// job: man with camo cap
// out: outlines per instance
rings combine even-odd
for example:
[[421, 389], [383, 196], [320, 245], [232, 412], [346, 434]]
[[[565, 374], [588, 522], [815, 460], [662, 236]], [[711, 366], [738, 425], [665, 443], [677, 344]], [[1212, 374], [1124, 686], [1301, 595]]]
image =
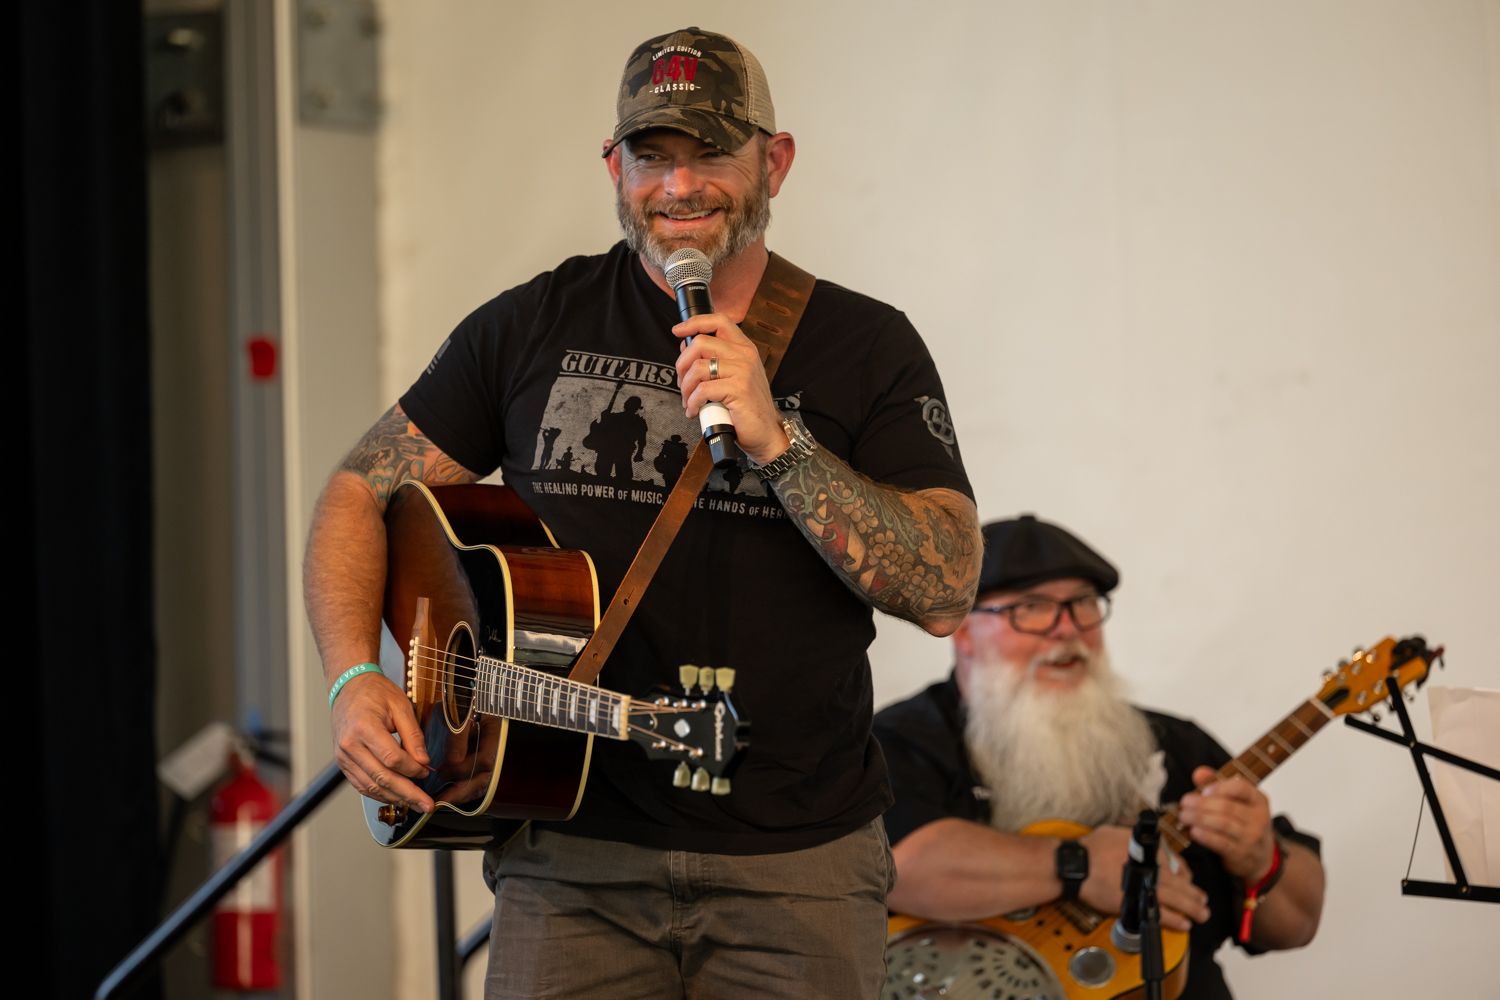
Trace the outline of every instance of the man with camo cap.
[[[394, 483], [413, 477], [432, 484], [472, 482], [496, 469], [548, 525], [561, 546], [589, 551], [607, 605], [667, 494], [650, 457], [664, 442], [697, 440], [697, 412], [710, 401], [730, 410], [747, 466], [713, 474], [604, 669], [601, 684], [634, 695], [674, 681], [682, 662], [736, 667], [738, 708], [755, 728], [728, 795], [707, 796], [671, 786], [672, 764], [647, 761], [634, 746], [595, 740], [587, 788], [570, 822], [536, 823], [487, 851], [486, 876], [497, 896], [487, 997], [876, 997], [883, 976], [884, 898], [893, 873], [880, 815], [891, 801], [883, 758], [871, 735], [872, 687], [866, 650], [874, 634], [872, 608], [947, 635], [971, 605], [979, 561], [977, 518], [937, 373], [920, 338], [900, 311], [820, 280], [773, 383], [740, 325], [769, 262], [764, 229], [796, 154], [792, 135], [778, 130], [765, 71], [745, 47], [716, 33], [689, 27], [647, 40], [629, 56], [618, 96], [616, 126], [602, 148], [625, 240], [603, 255], [573, 258], [481, 306], [453, 332], [406, 394], [358, 443], [324, 489], [307, 551], [307, 603], [330, 682], [340, 679], [332, 707], [337, 756], [347, 777], [365, 796], [429, 812], [444, 794], [402, 691], [364, 663], [376, 659], [384, 542], [381, 517]], [[680, 322], [662, 266], [682, 247], [696, 247], [713, 262], [713, 313]], [[626, 410], [634, 419], [630, 451], [590, 461]]]

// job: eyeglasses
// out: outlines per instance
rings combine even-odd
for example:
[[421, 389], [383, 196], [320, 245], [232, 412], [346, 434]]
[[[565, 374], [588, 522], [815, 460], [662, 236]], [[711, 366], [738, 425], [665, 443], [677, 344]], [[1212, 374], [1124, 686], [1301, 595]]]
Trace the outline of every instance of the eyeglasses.
[[1063, 601], [1042, 597], [1029, 597], [1011, 604], [996, 606], [975, 606], [972, 613], [1005, 614], [1016, 631], [1030, 634], [1043, 635], [1050, 633], [1058, 624], [1065, 609], [1078, 629], [1083, 632], [1099, 627], [1109, 616], [1112, 604], [1106, 595], [1087, 594]]

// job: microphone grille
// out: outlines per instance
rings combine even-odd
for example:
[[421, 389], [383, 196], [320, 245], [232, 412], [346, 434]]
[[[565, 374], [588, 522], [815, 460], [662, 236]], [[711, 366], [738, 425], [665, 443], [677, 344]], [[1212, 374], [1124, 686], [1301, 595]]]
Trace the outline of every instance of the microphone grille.
[[666, 261], [663, 270], [665, 277], [674, 291], [689, 283], [698, 282], [705, 284], [711, 283], [713, 267], [706, 255], [696, 248], [687, 247], [674, 252]]

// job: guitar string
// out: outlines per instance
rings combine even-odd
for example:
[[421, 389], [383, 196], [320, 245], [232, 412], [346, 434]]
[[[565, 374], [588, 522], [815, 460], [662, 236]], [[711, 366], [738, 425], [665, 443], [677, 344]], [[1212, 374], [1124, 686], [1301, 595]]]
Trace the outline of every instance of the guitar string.
[[[563, 687], [580, 689], [614, 699], [629, 699], [628, 714], [638, 716], [665, 714], [682, 714], [700, 711], [701, 706], [662, 704], [645, 699], [628, 696], [592, 685], [582, 684], [529, 668], [497, 660], [497, 664], [520, 672], [522, 677], [556, 682]], [[436, 658], [426, 658], [425, 662], [415, 671], [420, 680], [441, 679], [449, 674], [442, 666], [442, 661]]]
[[[457, 676], [465, 676], [478, 673], [478, 664], [482, 660], [487, 660], [523, 671], [547, 676], [559, 680], [568, 680], [564, 677], [557, 677], [537, 668], [511, 663], [498, 657], [488, 656], [475, 657], [452, 653], [442, 647], [419, 644], [410, 647], [410, 651], [423, 653], [428, 662], [442, 662], [449, 659], [456, 661], [466, 661], [464, 666], [452, 671]], [[477, 664], [471, 667], [467, 664]]]
[[658, 740], [668, 747], [682, 752], [691, 757], [695, 756], [702, 757], [702, 751], [690, 745], [636, 725], [632, 724], [628, 726], [631, 730]]
[[[659, 705], [632, 699], [626, 720], [626, 731], [639, 734], [690, 757], [699, 758], [703, 756], [702, 750], [658, 731], [630, 721], [630, 716], [668, 715], [700, 710], [689, 706]], [[532, 719], [516, 719], [540, 725], [576, 732], [570, 727]], [[601, 691], [591, 685], [576, 685], [592, 691]], [[536, 673], [542, 677], [552, 679], [550, 675]], [[513, 667], [517, 665], [504, 664]], [[612, 693], [603, 691], [607, 695]]]
[[[1319, 726], [1335, 717], [1335, 713], [1331, 712], [1316, 699], [1309, 699], [1268, 731], [1241, 756], [1255, 752], [1267, 766], [1266, 775], [1256, 775], [1251, 783], [1256, 786], [1317, 733], [1317, 729], [1309, 730], [1298, 714], [1309, 705], [1319, 708], [1325, 715]], [[1169, 806], [1161, 810], [1158, 827], [1163, 837], [1172, 842], [1170, 846], [1180, 853], [1191, 845], [1191, 838], [1180, 826], [1177, 806]], [[1281, 761], [1270, 761], [1258, 748], [1263, 744], [1271, 746], [1273, 741], [1281, 746], [1286, 755]], [[1289, 723], [1303, 732], [1302, 741], [1293, 746], [1281, 736], [1279, 730]], [[1409, 877], [1418, 840], [1425, 801], [1425, 797], [1419, 809], [1407, 871]], [[1238, 758], [1234, 758], [1218, 771], [1220, 781], [1232, 776], [1231, 768], [1243, 774], [1247, 768], [1241, 766]], [[1254, 766], [1252, 761], [1250, 768], [1252, 775]]]
[[[1170, 846], [1179, 853], [1191, 846], [1191, 838], [1180, 826], [1177, 806], [1169, 806], [1162, 810], [1158, 826], [1163, 837], [1170, 841]], [[1276, 731], [1292, 717], [1289, 716], [1266, 733], [1246, 751], [1246, 755], [1254, 752], [1258, 753], [1260, 745], [1274, 739], [1284, 743]], [[1243, 774], [1244, 769], [1237, 766], [1239, 758], [1234, 758], [1217, 772], [1221, 781], [1233, 776], [1233, 772], [1226, 774], [1232, 768]], [[1267, 762], [1269, 766], [1265, 775], [1257, 775], [1251, 784], [1257, 786], [1275, 769], [1275, 764]], [[1287, 757], [1298, 748], [1287, 745]], [[1306, 703], [1291, 714], [1301, 710]], [[1262, 760], [1267, 759], [1261, 753]]]
[[459, 661], [464, 664], [453, 670], [453, 675], [467, 678], [478, 674], [478, 664], [482, 660], [489, 660], [517, 670], [548, 676], [559, 681], [567, 681], [567, 678], [559, 678], [535, 667], [528, 667], [515, 663], [511, 663], [498, 657], [468, 657], [448, 651], [441, 646], [417, 645], [409, 649], [415, 656], [419, 651], [428, 663], [443, 663], [448, 660]]
[[451, 659], [467, 661], [475, 665], [452, 670], [452, 675], [465, 679], [470, 679], [478, 674], [481, 661], [487, 660], [500, 666], [519, 672], [522, 676], [543, 678], [567, 685], [584, 687], [619, 697], [625, 696], [590, 684], [584, 684], [532, 667], [511, 663], [497, 657], [474, 657], [451, 654], [439, 647], [420, 645], [413, 647], [412, 659], [419, 659], [426, 665], [437, 664], [436, 670], [442, 673], [450, 673], [442, 666]]
[[[569, 684], [579, 684], [536, 668], [511, 663], [497, 657], [474, 657], [451, 653], [444, 648], [428, 645], [416, 645], [411, 647], [414, 658], [417, 652], [424, 654], [423, 661], [429, 664], [442, 664], [450, 659], [456, 661], [468, 661], [465, 665], [452, 670], [454, 676], [469, 679], [477, 675], [479, 671], [479, 661], [487, 659], [498, 664], [523, 672], [527, 675], [537, 675]], [[607, 689], [598, 689], [610, 694]], [[594, 685], [583, 685], [590, 688]]]

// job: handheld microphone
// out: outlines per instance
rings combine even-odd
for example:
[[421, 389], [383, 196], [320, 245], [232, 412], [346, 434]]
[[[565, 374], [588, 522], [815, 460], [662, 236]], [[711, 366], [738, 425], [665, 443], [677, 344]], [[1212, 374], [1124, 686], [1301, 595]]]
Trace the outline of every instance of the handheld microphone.
[[[680, 316], [684, 322], [692, 316], [713, 312], [709, 286], [713, 272], [712, 264], [700, 250], [688, 247], [674, 252], [666, 261], [663, 271], [675, 294]], [[731, 414], [721, 403], [710, 402], [701, 407], [699, 418], [704, 440], [708, 443], [714, 468], [723, 468], [736, 464], [740, 456]], [[693, 337], [688, 337], [685, 342], [691, 344]]]
[[1121, 952], [1132, 954], [1139, 953], [1142, 947], [1141, 930], [1145, 915], [1143, 904], [1143, 890], [1149, 886], [1154, 890], [1158, 874], [1157, 853], [1159, 841], [1158, 815], [1154, 810], [1142, 810], [1133, 828], [1128, 850], [1128, 858], [1122, 870], [1122, 883], [1123, 897], [1120, 915], [1113, 926], [1111, 933], [1112, 941]]

